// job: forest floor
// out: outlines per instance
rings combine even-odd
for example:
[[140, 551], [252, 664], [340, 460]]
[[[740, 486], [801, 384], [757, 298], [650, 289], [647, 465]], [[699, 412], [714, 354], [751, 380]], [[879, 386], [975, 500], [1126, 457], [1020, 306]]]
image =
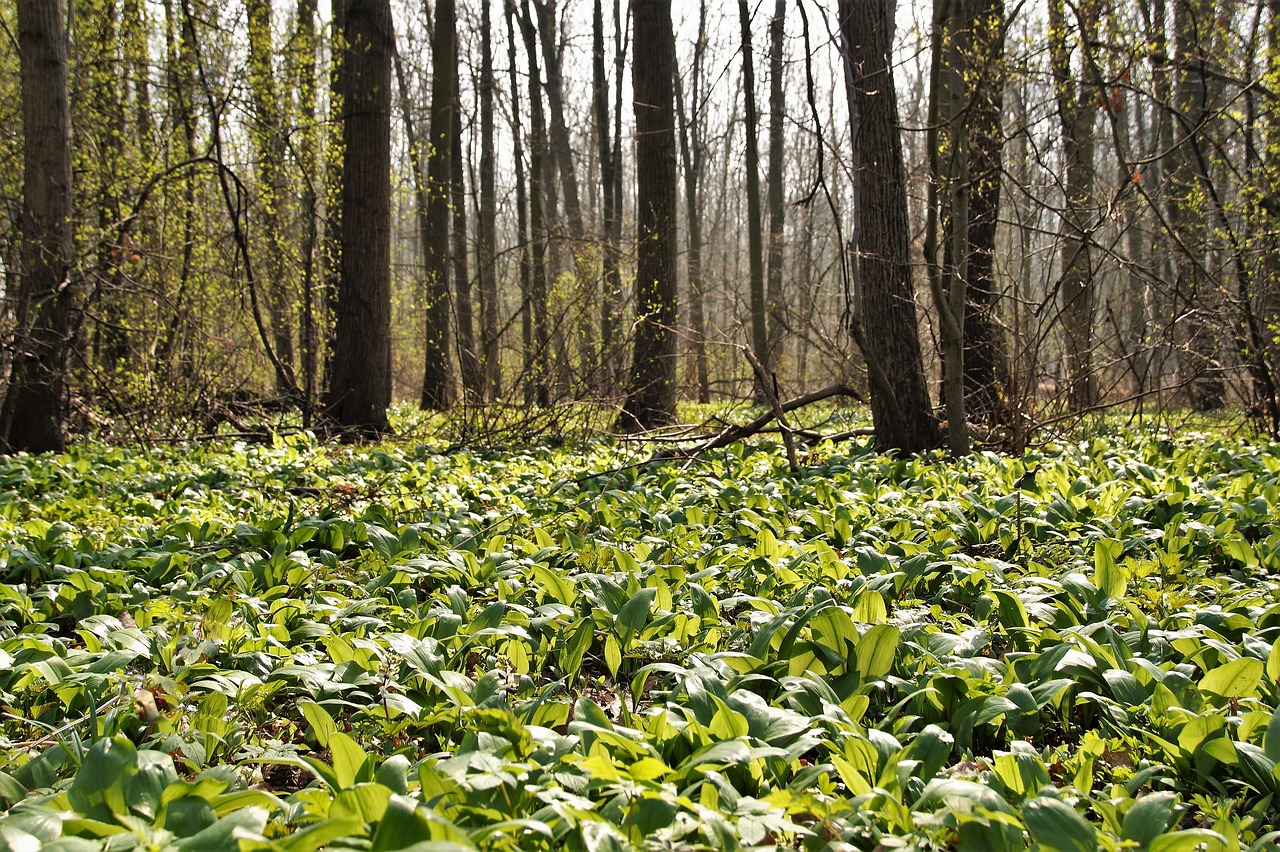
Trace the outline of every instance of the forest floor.
[[876, 849], [1275, 849], [1280, 812], [1280, 447], [1221, 427], [1143, 427], [1099, 421], [1087, 436], [1047, 443], [1023, 454], [895, 459], [873, 453], [864, 438], [803, 446], [794, 472], [774, 435], [684, 458], [655, 459], [655, 445], [611, 439], [541, 441], [516, 449], [450, 449], [405, 437], [370, 446], [335, 445], [300, 433], [257, 445], [231, 441], [148, 449], [85, 445], [60, 456], [0, 458], [0, 847], [240, 849]]

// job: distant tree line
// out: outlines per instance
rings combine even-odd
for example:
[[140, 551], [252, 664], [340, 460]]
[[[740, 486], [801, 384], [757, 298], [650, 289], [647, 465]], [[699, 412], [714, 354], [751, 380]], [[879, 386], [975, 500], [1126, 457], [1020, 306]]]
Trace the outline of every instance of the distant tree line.
[[1020, 446], [1045, 422], [1115, 406], [1247, 407], [1272, 434], [1280, 433], [1280, 104], [1280, 5], [1260, 0], [1049, 1], [1043, 7], [995, 0], [936, 0], [926, 11], [870, 0], [673, 4], [668, 0], [334, 0], [323, 9], [317, 0], [0, 0], [0, 441], [7, 450], [58, 450], [86, 418], [141, 435], [196, 433], [246, 402], [299, 411], [304, 426], [366, 437], [386, 433], [392, 400], [416, 400], [428, 410], [546, 409], [577, 400], [611, 407], [616, 429], [641, 432], [675, 423], [677, 400], [750, 399], [771, 406], [826, 386], [866, 390], [881, 448], [968, 452], [974, 437]]

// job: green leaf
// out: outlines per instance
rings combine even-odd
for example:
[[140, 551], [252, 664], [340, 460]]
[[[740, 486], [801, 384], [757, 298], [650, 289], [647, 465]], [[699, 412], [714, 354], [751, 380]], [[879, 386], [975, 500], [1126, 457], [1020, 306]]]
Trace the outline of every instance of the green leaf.
[[313, 700], [303, 698], [296, 703], [311, 727], [312, 733], [322, 748], [329, 746], [329, 740], [332, 734], [337, 731], [337, 726], [326, 710]]
[[359, 835], [364, 829], [363, 823], [353, 820], [341, 820], [329, 818], [288, 835], [275, 841], [276, 846], [283, 852], [313, 852], [340, 839]]
[[1069, 805], [1056, 799], [1048, 798], [1038, 798], [1027, 802], [1022, 811], [1022, 816], [1033, 839], [1045, 852], [1097, 852], [1097, 833], [1095, 828]]
[[1123, 550], [1123, 543], [1114, 539], [1106, 538], [1095, 541], [1094, 551], [1094, 585], [1108, 598], [1113, 601], [1123, 599], [1126, 589], [1126, 580], [1124, 568], [1116, 563]]
[[352, 820], [362, 823], [373, 823], [381, 819], [387, 808], [392, 792], [388, 787], [378, 783], [362, 782], [341, 790], [335, 796], [329, 812], [331, 818], [343, 820]]
[[1224, 836], [1208, 829], [1200, 828], [1193, 828], [1162, 835], [1153, 840], [1149, 847], [1149, 852], [1227, 852], [1231, 847]]
[[368, 759], [366, 752], [348, 734], [336, 732], [330, 737], [333, 771], [340, 789], [345, 789], [355, 784], [360, 777]]
[[617, 638], [611, 634], [606, 637], [604, 650], [606, 665], [612, 677], [616, 678], [622, 660], [621, 651]]
[[642, 589], [630, 598], [619, 611], [616, 622], [618, 636], [624, 647], [628, 646], [635, 635], [641, 630], [648, 618], [651, 606], [656, 595], [656, 588], [647, 587]]
[[394, 795], [389, 798], [386, 810], [372, 837], [370, 848], [371, 852], [389, 852], [411, 848], [424, 841], [443, 841], [460, 844], [462, 848], [475, 848], [468, 837], [449, 820], [432, 809], [407, 796]]
[[1200, 689], [1228, 699], [1245, 697], [1255, 694], [1264, 672], [1264, 665], [1262, 661], [1251, 657], [1242, 657], [1211, 670], [1200, 682]]
[[1124, 815], [1122, 826], [1123, 839], [1136, 842], [1141, 848], [1146, 848], [1159, 836], [1163, 834], [1174, 823], [1177, 798], [1175, 794], [1170, 792], [1151, 792], [1137, 800]]
[[225, 852], [239, 847], [242, 840], [253, 841], [265, 841], [262, 832], [266, 825], [268, 814], [264, 809], [253, 807], [239, 810], [222, 818], [207, 828], [190, 837], [181, 840], [174, 847], [181, 852]]
[[900, 640], [900, 631], [897, 626], [886, 624], [875, 624], [859, 640], [856, 651], [857, 667], [858, 672], [863, 681], [881, 678], [891, 670]]
[[125, 793], [126, 781], [137, 772], [138, 753], [132, 743], [122, 736], [99, 739], [90, 750], [67, 792], [69, 802], [74, 810], [93, 819], [110, 822], [113, 814], [129, 814]]
[[407, 757], [401, 754], [396, 754], [386, 759], [377, 769], [375, 776], [375, 780], [397, 794], [408, 795], [408, 779], [411, 765]]

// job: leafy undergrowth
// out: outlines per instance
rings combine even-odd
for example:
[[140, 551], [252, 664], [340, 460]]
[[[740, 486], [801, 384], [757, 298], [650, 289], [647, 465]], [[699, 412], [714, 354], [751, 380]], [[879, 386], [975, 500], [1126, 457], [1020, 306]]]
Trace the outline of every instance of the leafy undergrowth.
[[606, 441], [487, 455], [390, 444], [362, 450], [289, 437], [270, 447], [186, 447], [169, 451], [81, 449], [59, 457], [0, 459], [0, 531], [4, 544], [0, 606], [0, 848], [359, 849], [871, 849], [1222, 850], [1274, 848], [1280, 788], [1280, 448], [1185, 432], [1170, 439], [1135, 436], [1051, 447], [1022, 458], [891, 460], [853, 444], [819, 445], [792, 476], [777, 445], [739, 446], [684, 463], [641, 464], [650, 450]]

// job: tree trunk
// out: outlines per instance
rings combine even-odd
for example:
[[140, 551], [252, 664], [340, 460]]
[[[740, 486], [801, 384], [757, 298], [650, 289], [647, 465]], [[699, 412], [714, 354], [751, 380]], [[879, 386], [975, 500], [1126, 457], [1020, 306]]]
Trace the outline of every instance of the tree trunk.
[[760, 361], [769, 372], [778, 371], [784, 336], [787, 326], [787, 306], [783, 278], [785, 212], [783, 190], [785, 165], [784, 146], [785, 108], [783, 77], [783, 48], [786, 0], [775, 0], [775, 11], [770, 23], [770, 91], [769, 152], [767, 182], [767, 203], [769, 215], [769, 233], [766, 270], [767, 336], [767, 358]]
[[506, 7], [506, 16], [508, 40], [508, 62], [512, 107], [510, 111], [513, 141], [513, 155], [517, 202], [517, 241], [519, 249], [520, 303], [522, 358], [520, 381], [524, 384], [526, 404], [531, 398], [535, 358], [534, 353], [532, 307], [532, 246], [528, 233], [528, 203], [524, 165], [523, 139], [517, 70], [515, 23], [515, 2], [511, 0]]
[[483, 312], [482, 354], [485, 392], [488, 399], [497, 401], [501, 396], [501, 378], [499, 340], [499, 319], [500, 311], [496, 267], [496, 223], [494, 125], [494, 75], [492, 57], [492, 24], [490, 0], [482, 0], [481, 43], [481, 73], [477, 84], [480, 96], [481, 147], [479, 171], [479, 227], [477, 257]]
[[327, 402], [328, 414], [340, 427], [352, 434], [377, 435], [388, 431], [387, 408], [391, 401], [390, 293], [390, 212], [391, 186], [390, 127], [392, 61], [394, 30], [389, 0], [346, 0], [344, 49], [341, 64], [343, 103], [343, 178], [341, 196], [342, 223], [339, 291], [332, 373]]
[[936, 447], [940, 433], [931, 409], [920, 348], [909, 251], [910, 230], [907, 207], [905, 173], [891, 60], [893, 27], [892, 12], [889, 2], [856, 3], [840, 0], [840, 21], [845, 53], [850, 110], [853, 119], [854, 231], [852, 264], [862, 293], [862, 309], [851, 328], [863, 339], [863, 352], [872, 376], [872, 412], [878, 448], [913, 453]]
[[317, 355], [317, 331], [315, 314], [315, 266], [318, 235], [317, 221], [319, 213], [316, 185], [318, 164], [318, 134], [316, 123], [317, 70], [316, 63], [316, 28], [317, 0], [299, 0], [294, 41], [292, 46], [297, 72], [296, 86], [299, 112], [298, 141], [298, 154], [300, 170], [300, 205], [303, 222], [301, 251], [302, 271], [300, 299], [303, 313], [300, 338], [303, 375], [303, 406], [304, 426], [310, 426], [318, 384]]
[[[767, 371], [772, 367], [769, 363], [762, 215], [759, 177], [758, 122], [754, 93], [755, 89], [749, 7], [746, 0], [739, 0], [738, 6], [741, 32], [746, 145], [745, 154], [751, 342], [753, 353]], [[757, 379], [754, 383], [753, 397], [757, 404], [763, 404], [767, 395]]]
[[1092, 246], [1095, 130], [1099, 89], [1089, 52], [1097, 36], [1098, 12], [1096, 0], [1087, 0], [1075, 7], [1078, 28], [1080, 33], [1082, 77], [1077, 83], [1073, 73], [1064, 0], [1053, 0], [1049, 3], [1050, 57], [1065, 158], [1064, 207], [1060, 223], [1061, 271], [1058, 286], [1062, 307], [1069, 403], [1077, 411], [1096, 405], [1098, 395], [1092, 360], [1095, 289]]
[[450, 225], [450, 198], [453, 117], [457, 86], [455, 0], [440, 0], [436, 6], [432, 50], [432, 97], [429, 135], [427, 142], [427, 230], [422, 248], [426, 302], [425, 359], [421, 404], [425, 410], [445, 410], [451, 403], [449, 299], [448, 268]]
[[676, 191], [677, 180], [673, 84], [675, 57], [670, 0], [633, 0], [632, 11], [635, 45], [645, 47], [633, 57], [633, 83], [636, 130], [637, 208], [636, 335], [631, 382], [618, 427], [628, 430], [647, 430], [676, 421]]
[[477, 351], [474, 332], [472, 286], [467, 260], [468, 252], [464, 156], [461, 128], [461, 103], [455, 99], [452, 139], [451, 178], [453, 226], [453, 265], [459, 360], [463, 388], [470, 402], [482, 401], [484, 387], [480, 361]]
[[[272, 42], [272, 5], [270, 0], [246, 0], [249, 59], [249, 80], [253, 109], [252, 134], [257, 161], [257, 196], [260, 221], [259, 241], [265, 244], [265, 297], [272, 337], [278, 359], [292, 371], [294, 359], [293, 337], [290, 319], [288, 277], [285, 260], [282, 207], [287, 197], [282, 173], [285, 160], [285, 141], [278, 90], [274, 70], [276, 55]], [[277, 378], [277, 393], [285, 393], [288, 388]]]
[[616, 203], [615, 183], [618, 179], [610, 140], [609, 117], [609, 99], [605, 71], [602, 0], [593, 0], [593, 119], [599, 158], [603, 215], [601, 228], [603, 293], [601, 317], [600, 360], [605, 392], [615, 392], [622, 344], [617, 338], [620, 320], [618, 310], [622, 289], [619, 261], [619, 244], [615, 237], [615, 224], [619, 215]]
[[60, 451], [66, 446], [63, 426], [68, 357], [76, 335], [79, 318], [80, 287], [73, 277], [72, 156], [64, 0], [19, 0], [17, 5], [24, 148], [22, 271], [17, 297], [15, 351], [8, 390], [0, 414], [0, 437], [8, 450], [33, 452]]
[[703, 290], [702, 252], [703, 245], [700, 188], [703, 154], [701, 109], [704, 105], [700, 89], [705, 42], [706, 2], [699, 3], [699, 30], [694, 49], [690, 110], [686, 112], [679, 73], [675, 77], [675, 91], [680, 130], [680, 148], [684, 177], [688, 248], [687, 265], [690, 294], [690, 320], [695, 372], [699, 404], [710, 403], [709, 369], [706, 342], [706, 323]]
[[528, 0], [524, 0], [521, 23], [529, 74], [528, 78], [531, 120], [529, 201], [531, 242], [531, 271], [530, 300], [533, 328], [533, 374], [527, 377], [526, 400], [542, 407], [549, 405], [550, 353], [550, 326], [549, 322], [546, 265], [547, 238], [546, 233], [546, 206], [552, 195], [547, 186], [548, 170], [545, 156], [547, 135], [545, 116], [542, 99], [541, 73], [537, 53], [536, 32], [528, 7]]

